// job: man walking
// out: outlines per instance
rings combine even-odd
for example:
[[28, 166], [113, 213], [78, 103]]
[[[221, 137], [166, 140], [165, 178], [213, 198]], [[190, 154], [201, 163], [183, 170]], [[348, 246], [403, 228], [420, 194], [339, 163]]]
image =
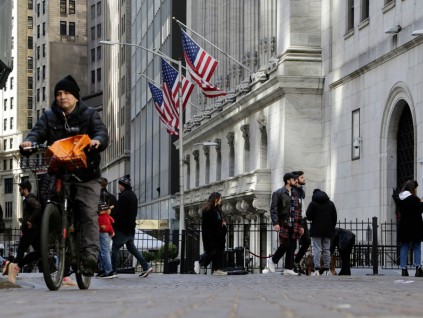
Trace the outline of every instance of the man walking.
[[141, 252], [139, 252], [134, 243], [136, 220], [138, 204], [138, 200], [135, 194], [132, 190], [131, 182], [128, 174], [118, 180], [120, 194], [117, 203], [117, 207], [111, 212], [115, 222], [113, 225], [115, 232], [115, 236], [113, 237], [112, 252], [112, 267], [115, 274], [116, 274], [117, 270], [119, 250], [125, 243], [127, 249], [138, 261], [143, 269], [139, 277], [147, 277], [153, 270], [145, 260]]
[[271, 272], [275, 272], [275, 266], [286, 252], [287, 258], [291, 257], [292, 261], [287, 259], [286, 263], [286, 267], [283, 274], [296, 276], [298, 275], [294, 270], [293, 261], [293, 257], [296, 246], [296, 240], [304, 233], [301, 224], [301, 211], [298, 200], [295, 199], [293, 191], [293, 187], [296, 183], [296, 177], [291, 173], [286, 173], [283, 178], [285, 186], [275, 191], [272, 195], [272, 201], [270, 210], [273, 227], [279, 234], [279, 246], [271, 259], [270, 257], [268, 266]]

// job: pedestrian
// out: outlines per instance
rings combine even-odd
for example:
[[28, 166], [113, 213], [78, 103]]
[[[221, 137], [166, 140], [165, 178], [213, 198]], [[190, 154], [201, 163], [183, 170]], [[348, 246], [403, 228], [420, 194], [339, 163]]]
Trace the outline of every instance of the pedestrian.
[[301, 274], [306, 274], [306, 272], [302, 269], [301, 265], [301, 261], [305, 255], [311, 244], [311, 240], [309, 232], [306, 218], [303, 210], [304, 204], [303, 206], [303, 201], [305, 198], [305, 194], [304, 187], [306, 183], [304, 173], [303, 171], [294, 171], [292, 172], [297, 178], [297, 184], [293, 188], [295, 192], [297, 192], [300, 202], [302, 221], [302, 227], [304, 231], [299, 240], [300, 247], [294, 259], [294, 271]]
[[[29, 181], [24, 181], [19, 184], [19, 191], [21, 196], [24, 197], [23, 204], [23, 210], [21, 222], [21, 235], [17, 249], [17, 253], [16, 258], [13, 262], [7, 263], [4, 275], [7, 275], [10, 283], [15, 283], [17, 275], [24, 266], [38, 260], [40, 256], [40, 241], [41, 215], [41, 206], [36, 197], [31, 191], [33, 187]], [[31, 245], [34, 251], [26, 253]]]
[[113, 271], [111, 260], [111, 255], [110, 244], [111, 240], [115, 234], [112, 225], [114, 223], [114, 219], [110, 216], [111, 212], [111, 209], [108, 205], [101, 201], [99, 201], [99, 215], [98, 219], [99, 227], [100, 248], [99, 255], [99, 271], [96, 277], [103, 278], [112, 278], [116, 277]]
[[117, 203], [117, 201], [116, 197], [107, 190], [108, 180], [108, 179], [104, 177], [100, 177], [102, 178], [99, 178], [99, 183], [101, 187], [100, 194], [100, 201], [104, 203], [110, 207], [112, 212]]
[[203, 245], [205, 252], [201, 260], [201, 265], [199, 262], [195, 262], [195, 266], [194, 271], [198, 274], [200, 270], [200, 266], [206, 267], [212, 262], [212, 274], [218, 276], [223, 276], [228, 274], [223, 269], [223, 259], [226, 241], [226, 236], [227, 230], [226, 223], [223, 217], [221, 208], [222, 200], [221, 194], [217, 192], [211, 193], [205, 206], [202, 211], [202, 222], [201, 226], [202, 232]]
[[418, 185], [417, 181], [408, 180], [405, 183], [402, 191], [399, 195], [399, 216], [398, 239], [401, 243], [400, 252], [400, 267], [402, 271], [402, 276], [409, 276], [407, 265], [408, 251], [413, 249], [414, 265], [416, 269], [415, 276], [418, 277], [423, 277], [423, 271], [421, 265], [421, 242], [423, 238], [423, 222], [422, 218], [423, 206], [423, 202], [417, 196], [417, 189]]
[[78, 207], [81, 218], [81, 249], [82, 269], [85, 275], [93, 275], [97, 268], [99, 249], [99, 232], [97, 211], [100, 188], [97, 180], [101, 175], [100, 164], [101, 158], [100, 153], [107, 148], [109, 140], [108, 132], [97, 111], [93, 108], [86, 105], [80, 98], [80, 88], [72, 76], [68, 75], [57, 83], [54, 89], [54, 101], [50, 109], [45, 110], [35, 125], [20, 145], [21, 153], [28, 156], [31, 152], [22, 149], [31, 146], [34, 142], [40, 144], [45, 142], [49, 145], [58, 140], [81, 134], [86, 134], [90, 137], [91, 141], [85, 152], [87, 156], [88, 167], [79, 169], [73, 172], [78, 180], [75, 184], [75, 194], [74, 201]]
[[[333, 237], [331, 243], [330, 249], [331, 259], [334, 258], [335, 249], [337, 248], [341, 259], [341, 269], [338, 275], [351, 275], [350, 262], [350, 256], [353, 248], [355, 244], [355, 237], [356, 237], [354, 233], [348, 230], [340, 228], [335, 228]], [[336, 271], [331, 273], [336, 275]]]
[[119, 249], [124, 245], [126, 245], [127, 250], [136, 258], [142, 267], [142, 271], [139, 277], [147, 277], [153, 270], [145, 260], [141, 252], [136, 247], [134, 243], [136, 223], [138, 204], [138, 200], [135, 194], [132, 190], [130, 177], [127, 175], [119, 179], [118, 184], [120, 193], [118, 198], [117, 205], [112, 213], [115, 223], [113, 224], [115, 235], [113, 238], [112, 251], [112, 266], [115, 277], [117, 275], [117, 270], [119, 254]]
[[[333, 235], [337, 220], [337, 213], [335, 205], [329, 198], [327, 194], [319, 189], [314, 189], [312, 199], [307, 209], [306, 213], [307, 219], [311, 221], [310, 233], [313, 243], [314, 269], [314, 275], [321, 275], [329, 270], [330, 266], [330, 249], [331, 239]], [[323, 257], [323, 267], [321, 267], [321, 257]]]
[[283, 187], [273, 192], [270, 210], [272, 225], [279, 235], [279, 245], [273, 256], [269, 258], [268, 265], [270, 272], [275, 272], [275, 266], [284, 255], [290, 260], [285, 260], [285, 268], [282, 275], [299, 276], [294, 270], [294, 254], [296, 247], [296, 241], [303, 233], [301, 211], [298, 196], [293, 189], [297, 182], [296, 176], [291, 173], [286, 173], [283, 177], [284, 185]]

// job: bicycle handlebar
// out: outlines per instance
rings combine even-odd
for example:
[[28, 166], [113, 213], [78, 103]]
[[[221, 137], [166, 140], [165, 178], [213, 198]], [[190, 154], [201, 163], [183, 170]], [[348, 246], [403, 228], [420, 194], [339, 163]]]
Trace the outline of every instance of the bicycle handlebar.
[[35, 142], [33, 142], [31, 146], [27, 147], [25, 147], [21, 148], [25, 151], [36, 150], [43, 150], [48, 149], [49, 146], [45, 144], [39, 144]]

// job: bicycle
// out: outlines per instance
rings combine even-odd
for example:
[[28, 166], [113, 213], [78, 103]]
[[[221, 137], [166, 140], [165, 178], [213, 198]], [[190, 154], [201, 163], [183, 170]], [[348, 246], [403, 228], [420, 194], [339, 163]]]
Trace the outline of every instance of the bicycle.
[[[65, 267], [70, 267], [75, 274], [78, 287], [81, 289], [88, 289], [93, 275], [92, 270], [84, 268], [80, 255], [80, 249], [81, 235], [79, 215], [76, 211], [72, 198], [72, 189], [75, 182], [78, 181], [76, 176], [71, 172], [81, 167], [81, 158], [78, 156], [71, 156], [61, 157], [53, 156], [51, 157], [33, 158], [29, 157], [21, 158], [20, 165], [23, 170], [30, 170], [35, 173], [44, 172], [48, 172], [53, 182], [50, 183], [47, 202], [43, 212], [41, 227], [40, 246], [41, 261], [44, 279], [47, 286], [50, 290], [57, 290], [62, 286], [62, 282], [65, 274]], [[50, 147], [34, 143], [31, 147], [25, 148], [24, 151], [31, 151], [46, 150]]]

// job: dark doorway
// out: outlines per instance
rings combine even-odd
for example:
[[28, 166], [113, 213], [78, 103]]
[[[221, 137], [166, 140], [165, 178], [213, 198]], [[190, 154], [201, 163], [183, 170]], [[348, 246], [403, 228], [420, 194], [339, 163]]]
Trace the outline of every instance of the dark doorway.
[[406, 103], [403, 110], [398, 124], [397, 143], [397, 187], [401, 189], [405, 181], [410, 180], [414, 180], [414, 130], [411, 111]]

